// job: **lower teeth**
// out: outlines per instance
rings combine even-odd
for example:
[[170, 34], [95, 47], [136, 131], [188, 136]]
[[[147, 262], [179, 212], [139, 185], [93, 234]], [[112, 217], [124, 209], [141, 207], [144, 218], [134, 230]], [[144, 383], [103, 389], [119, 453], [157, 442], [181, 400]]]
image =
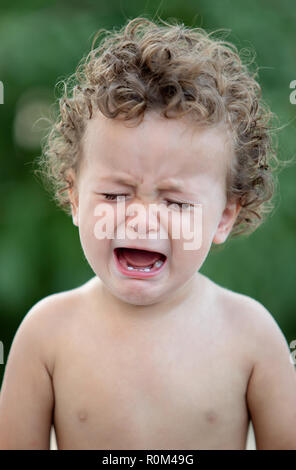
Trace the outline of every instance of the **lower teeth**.
[[128, 265], [127, 269], [131, 271], [132, 270], [147, 272], [150, 272], [155, 265], [156, 268], [160, 268], [163, 263], [163, 261], [157, 260], [151, 267], [147, 268], [135, 268], [129, 265]]
[[134, 268], [130, 266], [128, 266], [127, 269], [130, 270], [142, 271], [149, 272], [151, 271], [151, 268], [139, 269], [141, 268]]

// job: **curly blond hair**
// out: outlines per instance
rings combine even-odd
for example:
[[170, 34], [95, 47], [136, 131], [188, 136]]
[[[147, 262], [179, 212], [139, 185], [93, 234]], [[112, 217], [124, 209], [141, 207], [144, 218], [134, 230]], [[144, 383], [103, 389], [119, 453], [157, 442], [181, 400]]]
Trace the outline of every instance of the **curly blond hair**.
[[[177, 22], [173, 24], [161, 20], [158, 24], [146, 18], [140, 17], [129, 21], [119, 30], [109, 31], [102, 29], [96, 33], [90, 52], [80, 62], [74, 74], [62, 82], [64, 87], [63, 94], [59, 99], [59, 113], [46, 138], [42, 154], [38, 161], [39, 171], [54, 192], [54, 200], [70, 214], [71, 210], [68, 190], [74, 183], [68, 177], [68, 170], [80, 171], [81, 149], [80, 143], [88, 121], [98, 108], [107, 118], [141, 122], [146, 111], [157, 110], [166, 118], [178, 118], [188, 113], [200, 125], [211, 126], [225, 121], [231, 131], [236, 156], [227, 176], [227, 198], [239, 198], [241, 209], [229, 236], [251, 233], [262, 223], [264, 216], [274, 208], [271, 199], [274, 193], [276, 179], [274, 173], [279, 163], [276, 155], [272, 122], [274, 115], [261, 98], [261, 89], [255, 78], [259, 69], [251, 73], [249, 66], [254, 62], [245, 63], [234, 45], [216, 36], [219, 31], [209, 33], [200, 28], [188, 28]], [[96, 48], [95, 43], [102, 31], [106, 35]]]

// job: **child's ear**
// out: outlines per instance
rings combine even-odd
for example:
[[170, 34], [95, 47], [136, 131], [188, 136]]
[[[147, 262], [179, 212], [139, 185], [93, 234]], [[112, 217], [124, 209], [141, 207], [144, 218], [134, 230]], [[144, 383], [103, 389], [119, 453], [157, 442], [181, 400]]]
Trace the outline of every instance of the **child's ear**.
[[76, 182], [75, 175], [72, 169], [68, 171], [67, 178], [69, 185], [68, 194], [71, 206], [71, 209], [73, 224], [78, 227], [79, 225], [79, 203], [77, 187]]
[[213, 239], [213, 243], [220, 244], [224, 243], [227, 238], [236, 219], [240, 211], [241, 207], [238, 200], [234, 200], [227, 203], [216, 231], [215, 235]]

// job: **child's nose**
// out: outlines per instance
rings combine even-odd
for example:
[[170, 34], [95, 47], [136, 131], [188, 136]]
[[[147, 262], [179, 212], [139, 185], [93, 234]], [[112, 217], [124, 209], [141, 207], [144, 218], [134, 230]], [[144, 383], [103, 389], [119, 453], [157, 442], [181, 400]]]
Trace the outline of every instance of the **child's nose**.
[[133, 204], [127, 206], [126, 211], [126, 218], [127, 228], [129, 228], [136, 232], [140, 235], [144, 235], [152, 232], [157, 234], [159, 229], [159, 224], [158, 205], [149, 198], [147, 203], [147, 198], [137, 198], [133, 200]]

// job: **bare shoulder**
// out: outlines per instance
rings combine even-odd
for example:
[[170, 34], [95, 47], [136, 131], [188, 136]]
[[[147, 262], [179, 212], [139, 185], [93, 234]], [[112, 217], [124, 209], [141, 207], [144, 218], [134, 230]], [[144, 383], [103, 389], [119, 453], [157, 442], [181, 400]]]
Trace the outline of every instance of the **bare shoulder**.
[[72, 289], [51, 294], [43, 298], [33, 305], [26, 316], [35, 319], [35, 321], [46, 321], [51, 322], [56, 325], [60, 322], [55, 321], [58, 319], [62, 321], [64, 317], [68, 317], [70, 315], [74, 315], [79, 311], [81, 311], [81, 307], [85, 302], [89, 296], [90, 288], [93, 282], [93, 278], [82, 285]]
[[212, 289], [215, 293], [214, 297], [218, 308], [223, 318], [236, 332], [241, 340], [245, 341], [245, 345], [248, 349], [249, 353], [253, 356], [255, 362], [268, 353], [266, 349], [274, 347], [281, 350], [286, 357], [289, 352], [288, 344], [285, 337], [273, 315], [262, 303], [251, 297], [231, 290], [221, 286], [209, 280]]
[[83, 285], [69, 290], [51, 294], [39, 300], [32, 306], [23, 319], [18, 329], [16, 334], [26, 336], [35, 342], [41, 358], [46, 365], [51, 375], [53, 370], [57, 340], [65, 333], [65, 329], [77, 321], [82, 311], [82, 306], [85, 305], [85, 301], [88, 297], [87, 293], [89, 289], [89, 281]]

